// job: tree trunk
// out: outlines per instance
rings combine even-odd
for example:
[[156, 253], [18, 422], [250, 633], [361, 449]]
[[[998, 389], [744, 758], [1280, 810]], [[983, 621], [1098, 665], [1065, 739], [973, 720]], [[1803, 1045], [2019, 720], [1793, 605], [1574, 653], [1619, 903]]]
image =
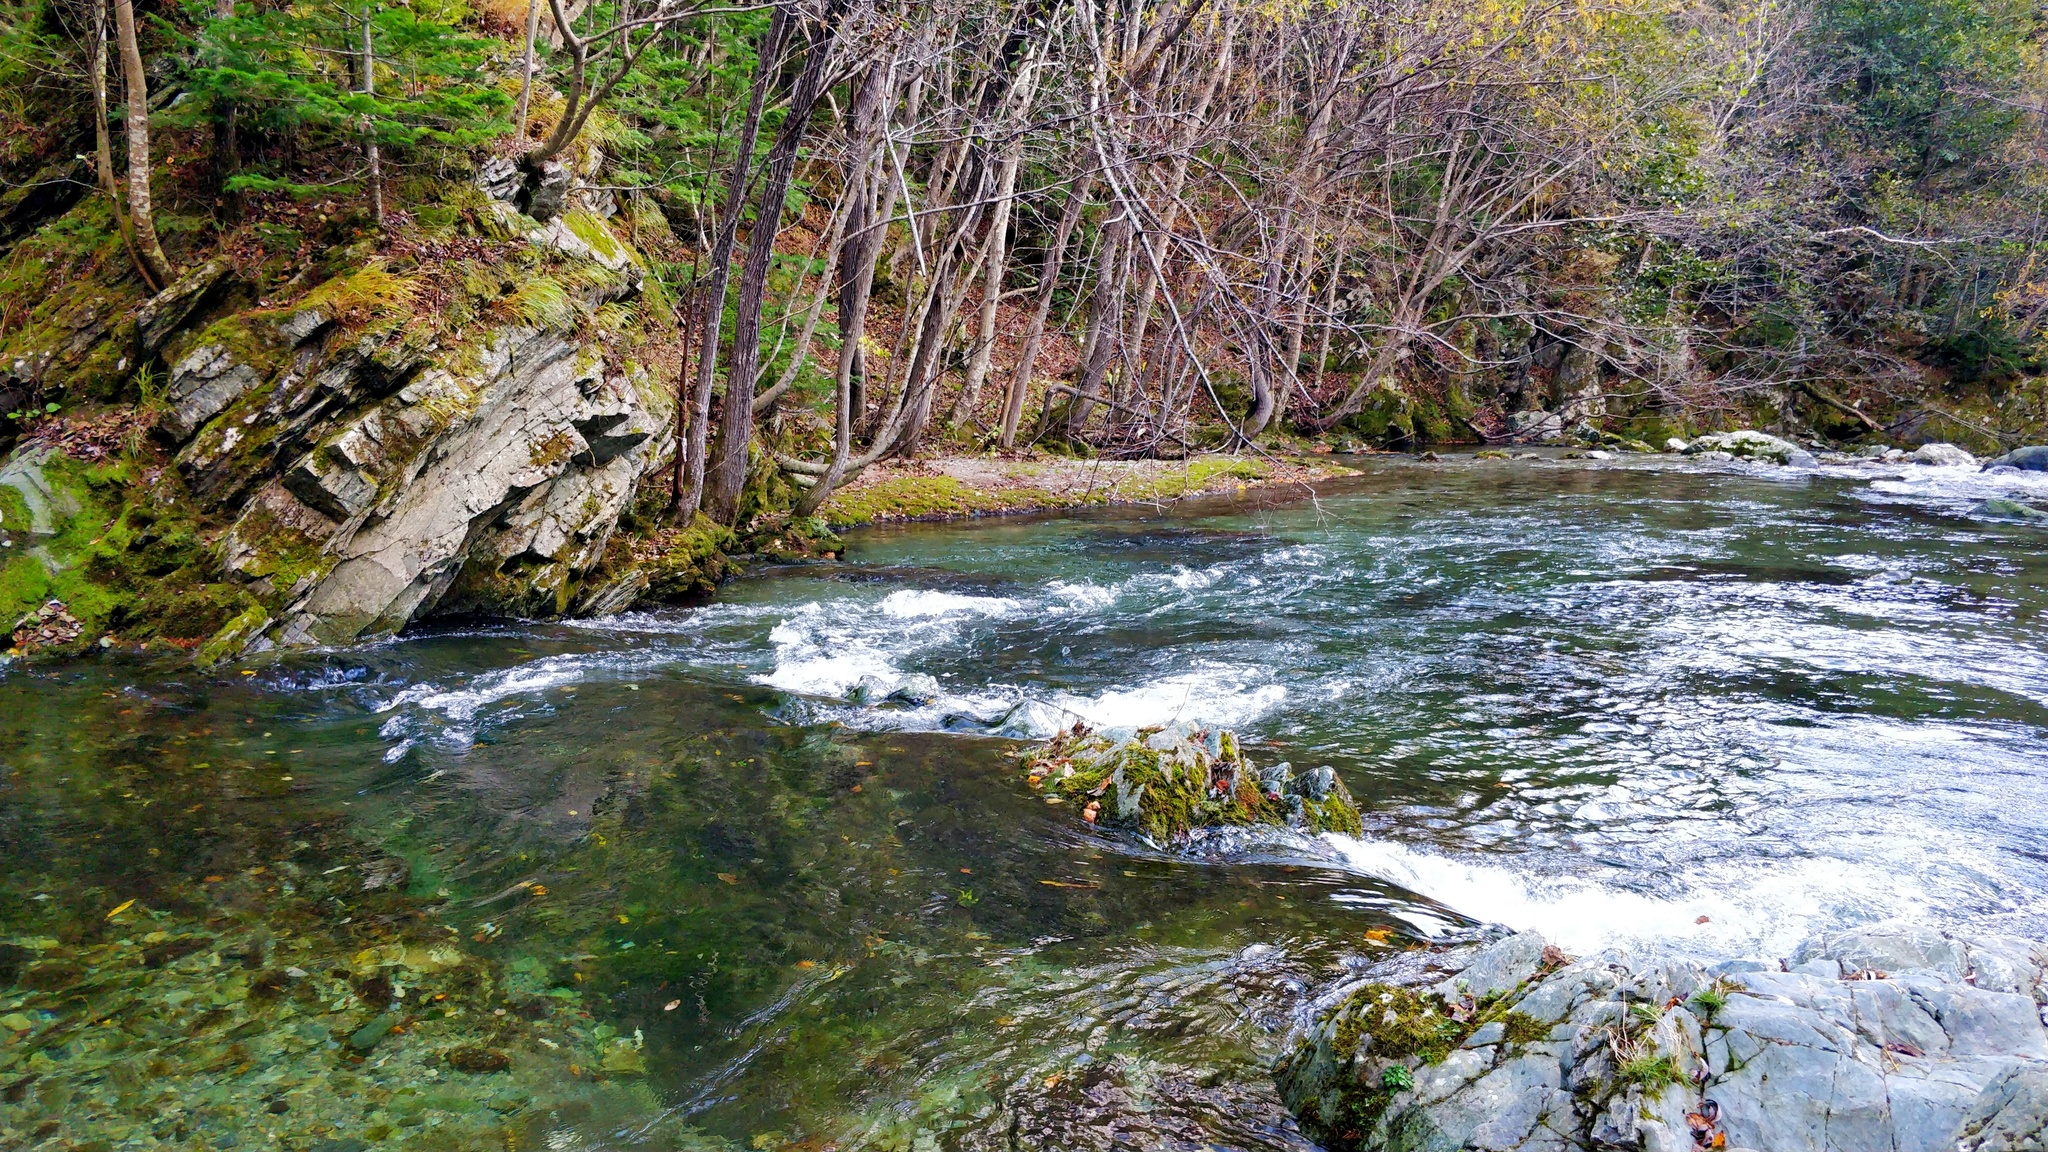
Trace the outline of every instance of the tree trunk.
[[151, 170], [148, 95], [132, 0], [113, 0], [125, 88], [126, 110], [129, 212], [136, 241], [136, 251], [145, 279], [158, 289], [168, 287], [176, 275], [163, 250], [154, 226], [150, 184]]
[[735, 523], [746, 478], [753, 425], [753, 405], [758, 361], [762, 302], [773, 249], [797, 155], [824, 82], [845, 0], [836, 0], [810, 30], [805, 65], [793, 86], [783, 127], [767, 159], [758, 210], [741, 279], [727, 379], [727, 396], [721, 419], [719, 460], [708, 490], [708, 512], [722, 524]]
[[1000, 443], [1006, 449], [1014, 447], [1016, 434], [1037, 357], [1040, 351], [1066, 249], [1078, 224], [1088, 196], [1090, 181], [1085, 176], [1071, 188], [1051, 245], [1048, 249], [1040, 270], [1039, 297], [1006, 395]]
[[[1024, 136], [1019, 130], [1002, 157], [984, 257], [986, 275], [982, 290], [974, 348], [961, 393], [949, 421], [973, 420], [980, 393], [991, 364], [1001, 290], [1007, 268], [1008, 250], [1007, 237], [1018, 172], [1021, 165]], [[1027, 114], [1035, 71], [1027, 69], [1016, 85], [1016, 115], [1020, 120]]]
[[[841, 252], [838, 326], [840, 330], [841, 349], [835, 377], [834, 438], [832, 456], [823, 475], [797, 499], [793, 514], [802, 518], [814, 514], [847, 474], [850, 462], [853, 426], [861, 412], [857, 383], [869, 298], [885, 221], [874, 223], [868, 209], [872, 197], [881, 109], [891, 67], [885, 61], [870, 66], [849, 114], [855, 143], [849, 158], [847, 228]], [[854, 227], [856, 218], [865, 222], [861, 229]]]
[[[361, 121], [373, 222], [380, 231], [386, 226], [386, 216], [383, 194], [381, 158], [372, 116], [366, 112]], [[362, 93], [373, 98], [375, 94], [375, 63], [373, 39], [373, 5], [365, 4], [361, 24]]]
[[687, 490], [670, 511], [676, 518], [687, 519], [701, 507], [706, 467], [707, 438], [719, 336], [733, 248], [764, 105], [788, 26], [788, 8], [777, 6], [758, 53], [749, 107], [740, 133], [718, 229], [708, 260], [708, 281], [703, 292], [704, 319], [698, 345], [696, 387], [686, 448]]
[[1068, 438], [1077, 438], [1087, 421], [1104, 382], [1122, 334], [1122, 315], [1130, 277], [1129, 244], [1132, 231], [1129, 205], [1118, 205], [1119, 215], [1105, 226], [1097, 279], [1084, 344], [1081, 374], [1067, 420], [1066, 431]]
[[140, 253], [131, 221], [126, 210], [113, 167], [110, 137], [107, 127], [109, 110], [106, 77], [107, 63], [107, 14], [105, 4], [98, 5], [94, 28], [91, 69], [95, 116], [95, 166], [100, 187], [109, 200], [114, 221], [128, 253], [146, 287], [153, 293], [167, 286], [155, 280]]
[[521, 81], [515, 114], [516, 134], [522, 148], [525, 144], [530, 110], [530, 98], [536, 59], [536, 45], [542, 0], [529, 0], [522, 63]]

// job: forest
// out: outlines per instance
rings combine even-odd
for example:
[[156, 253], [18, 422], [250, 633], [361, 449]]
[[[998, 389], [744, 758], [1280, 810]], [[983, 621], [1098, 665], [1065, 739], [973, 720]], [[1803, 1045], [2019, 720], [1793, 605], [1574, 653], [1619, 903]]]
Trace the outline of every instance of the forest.
[[1649, 443], [1681, 428], [1761, 424], [1847, 442], [1924, 434], [2008, 447], [2048, 417], [2039, 380], [2048, 328], [2041, 11], [2019, 0], [1075, 0], [833, 0], [727, 5], [651, 0], [163, 3], [14, 0], [6, 11], [0, 73], [7, 202], [0, 220], [6, 406], [16, 431], [67, 404], [149, 402], [163, 368], [51, 353], [70, 296], [144, 301], [206, 261], [224, 256], [266, 307], [330, 289], [358, 328], [456, 329], [480, 310], [533, 320], [576, 309], [574, 289], [537, 278], [499, 292], [477, 183], [497, 181], [532, 220], [613, 220], [645, 266], [642, 290], [581, 315], [619, 371], [643, 372], [677, 399], [672, 510], [735, 522], [756, 460], [804, 515], [876, 460], [1032, 445], [1104, 457], [1167, 456], [1309, 436], [1396, 447], [1496, 440], [1588, 422]]

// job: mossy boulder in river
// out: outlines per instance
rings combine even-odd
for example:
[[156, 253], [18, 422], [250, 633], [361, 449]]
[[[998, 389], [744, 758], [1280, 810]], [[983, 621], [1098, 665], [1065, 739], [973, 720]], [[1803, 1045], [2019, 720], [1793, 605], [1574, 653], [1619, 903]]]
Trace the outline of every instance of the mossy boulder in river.
[[1261, 825], [1290, 827], [1309, 832], [1361, 832], [1359, 811], [1340, 778], [1327, 766], [1297, 773], [1284, 761], [1260, 770], [1250, 763], [1233, 733], [1179, 725], [1141, 729], [1133, 733], [1094, 732], [1077, 723], [1036, 750], [1028, 760], [1030, 783], [1051, 793], [1050, 799], [1076, 804], [1088, 822], [1135, 830], [1159, 845], [1184, 841], [1201, 829]]

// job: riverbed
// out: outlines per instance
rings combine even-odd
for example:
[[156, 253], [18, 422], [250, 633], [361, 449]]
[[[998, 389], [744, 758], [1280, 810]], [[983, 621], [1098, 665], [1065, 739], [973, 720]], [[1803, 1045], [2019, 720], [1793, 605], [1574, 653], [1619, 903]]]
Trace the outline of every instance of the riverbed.
[[[1392, 950], [1535, 927], [1569, 951], [1716, 957], [1783, 954], [1810, 932], [1888, 919], [2043, 935], [2048, 905], [2048, 530], [1980, 512], [1986, 497], [2048, 498], [2040, 479], [1951, 468], [1369, 458], [1353, 480], [1163, 506], [868, 529], [850, 535], [845, 563], [758, 569], [703, 606], [560, 624], [440, 626], [385, 644], [215, 671], [113, 661], [0, 672], [0, 965], [1, 1134], [198, 1147], [229, 1130], [247, 1147], [430, 1147], [489, 1130], [520, 1147], [899, 1148], [1305, 1148], [1265, 1075], [1307, 989]], [[1109, 729], [1180, 723], [1237, 729], [1255, 761], [1335, 766], [1365, 812], [1363, 837], [1221, 836], [1173, 852], [1098, 833], [1024, 786], [1015, 750], [1076, 722]], [[261, 1055], [264, 1039], [290, 1028], [290, 1055]], [[235, 970], [251, 993], [207, 992]]]

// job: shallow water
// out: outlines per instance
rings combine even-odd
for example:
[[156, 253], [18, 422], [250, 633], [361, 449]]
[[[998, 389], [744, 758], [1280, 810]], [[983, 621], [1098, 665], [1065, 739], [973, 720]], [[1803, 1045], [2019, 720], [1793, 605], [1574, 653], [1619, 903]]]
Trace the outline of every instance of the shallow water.
[[[1664, 461], [1422, 464], [1387, 459], [1315, 496], [862, 531], [842, 565], [767, 570], [729, 586], [714, 605], [571, 625], [439, 630], [370, 649], [294, 658], [239, 676], [102, 665], [0, 675], [0, 983], [0, 1139], [207, 1147], [222, 1130], [253, 1146], [454, 1147], [481, 1134], [532, 1147], [1302, 1147], [1263, 1076], [1306, 989], [1387, 948], [1468, 937], [1490, 923], [1540, 928], [1571, 950], [1771, 955], [1813, 930], [1902, 915], [1936, 923], [2041, 931], [2048, 911], [2048, 531], [1971, 516], [1985, 495], [2048, 495], [2040, 481], [1946, 469], [1697, 469]], [[1091, 833], [1023, 787], [1011, 750], [1078, 719], [1104, 727], [1186, 721], [1239, 728], [1258, 759], [1336, 766], [1366, 811], [1364, 838], [1217, 840], [1178, 856]], [[463, 1072], [445, 1056], [467, 1046], [508, 1054], [507, 1072]], [[362, 1051], [350, 1039], [388, 1013], [395, 1029]]]

